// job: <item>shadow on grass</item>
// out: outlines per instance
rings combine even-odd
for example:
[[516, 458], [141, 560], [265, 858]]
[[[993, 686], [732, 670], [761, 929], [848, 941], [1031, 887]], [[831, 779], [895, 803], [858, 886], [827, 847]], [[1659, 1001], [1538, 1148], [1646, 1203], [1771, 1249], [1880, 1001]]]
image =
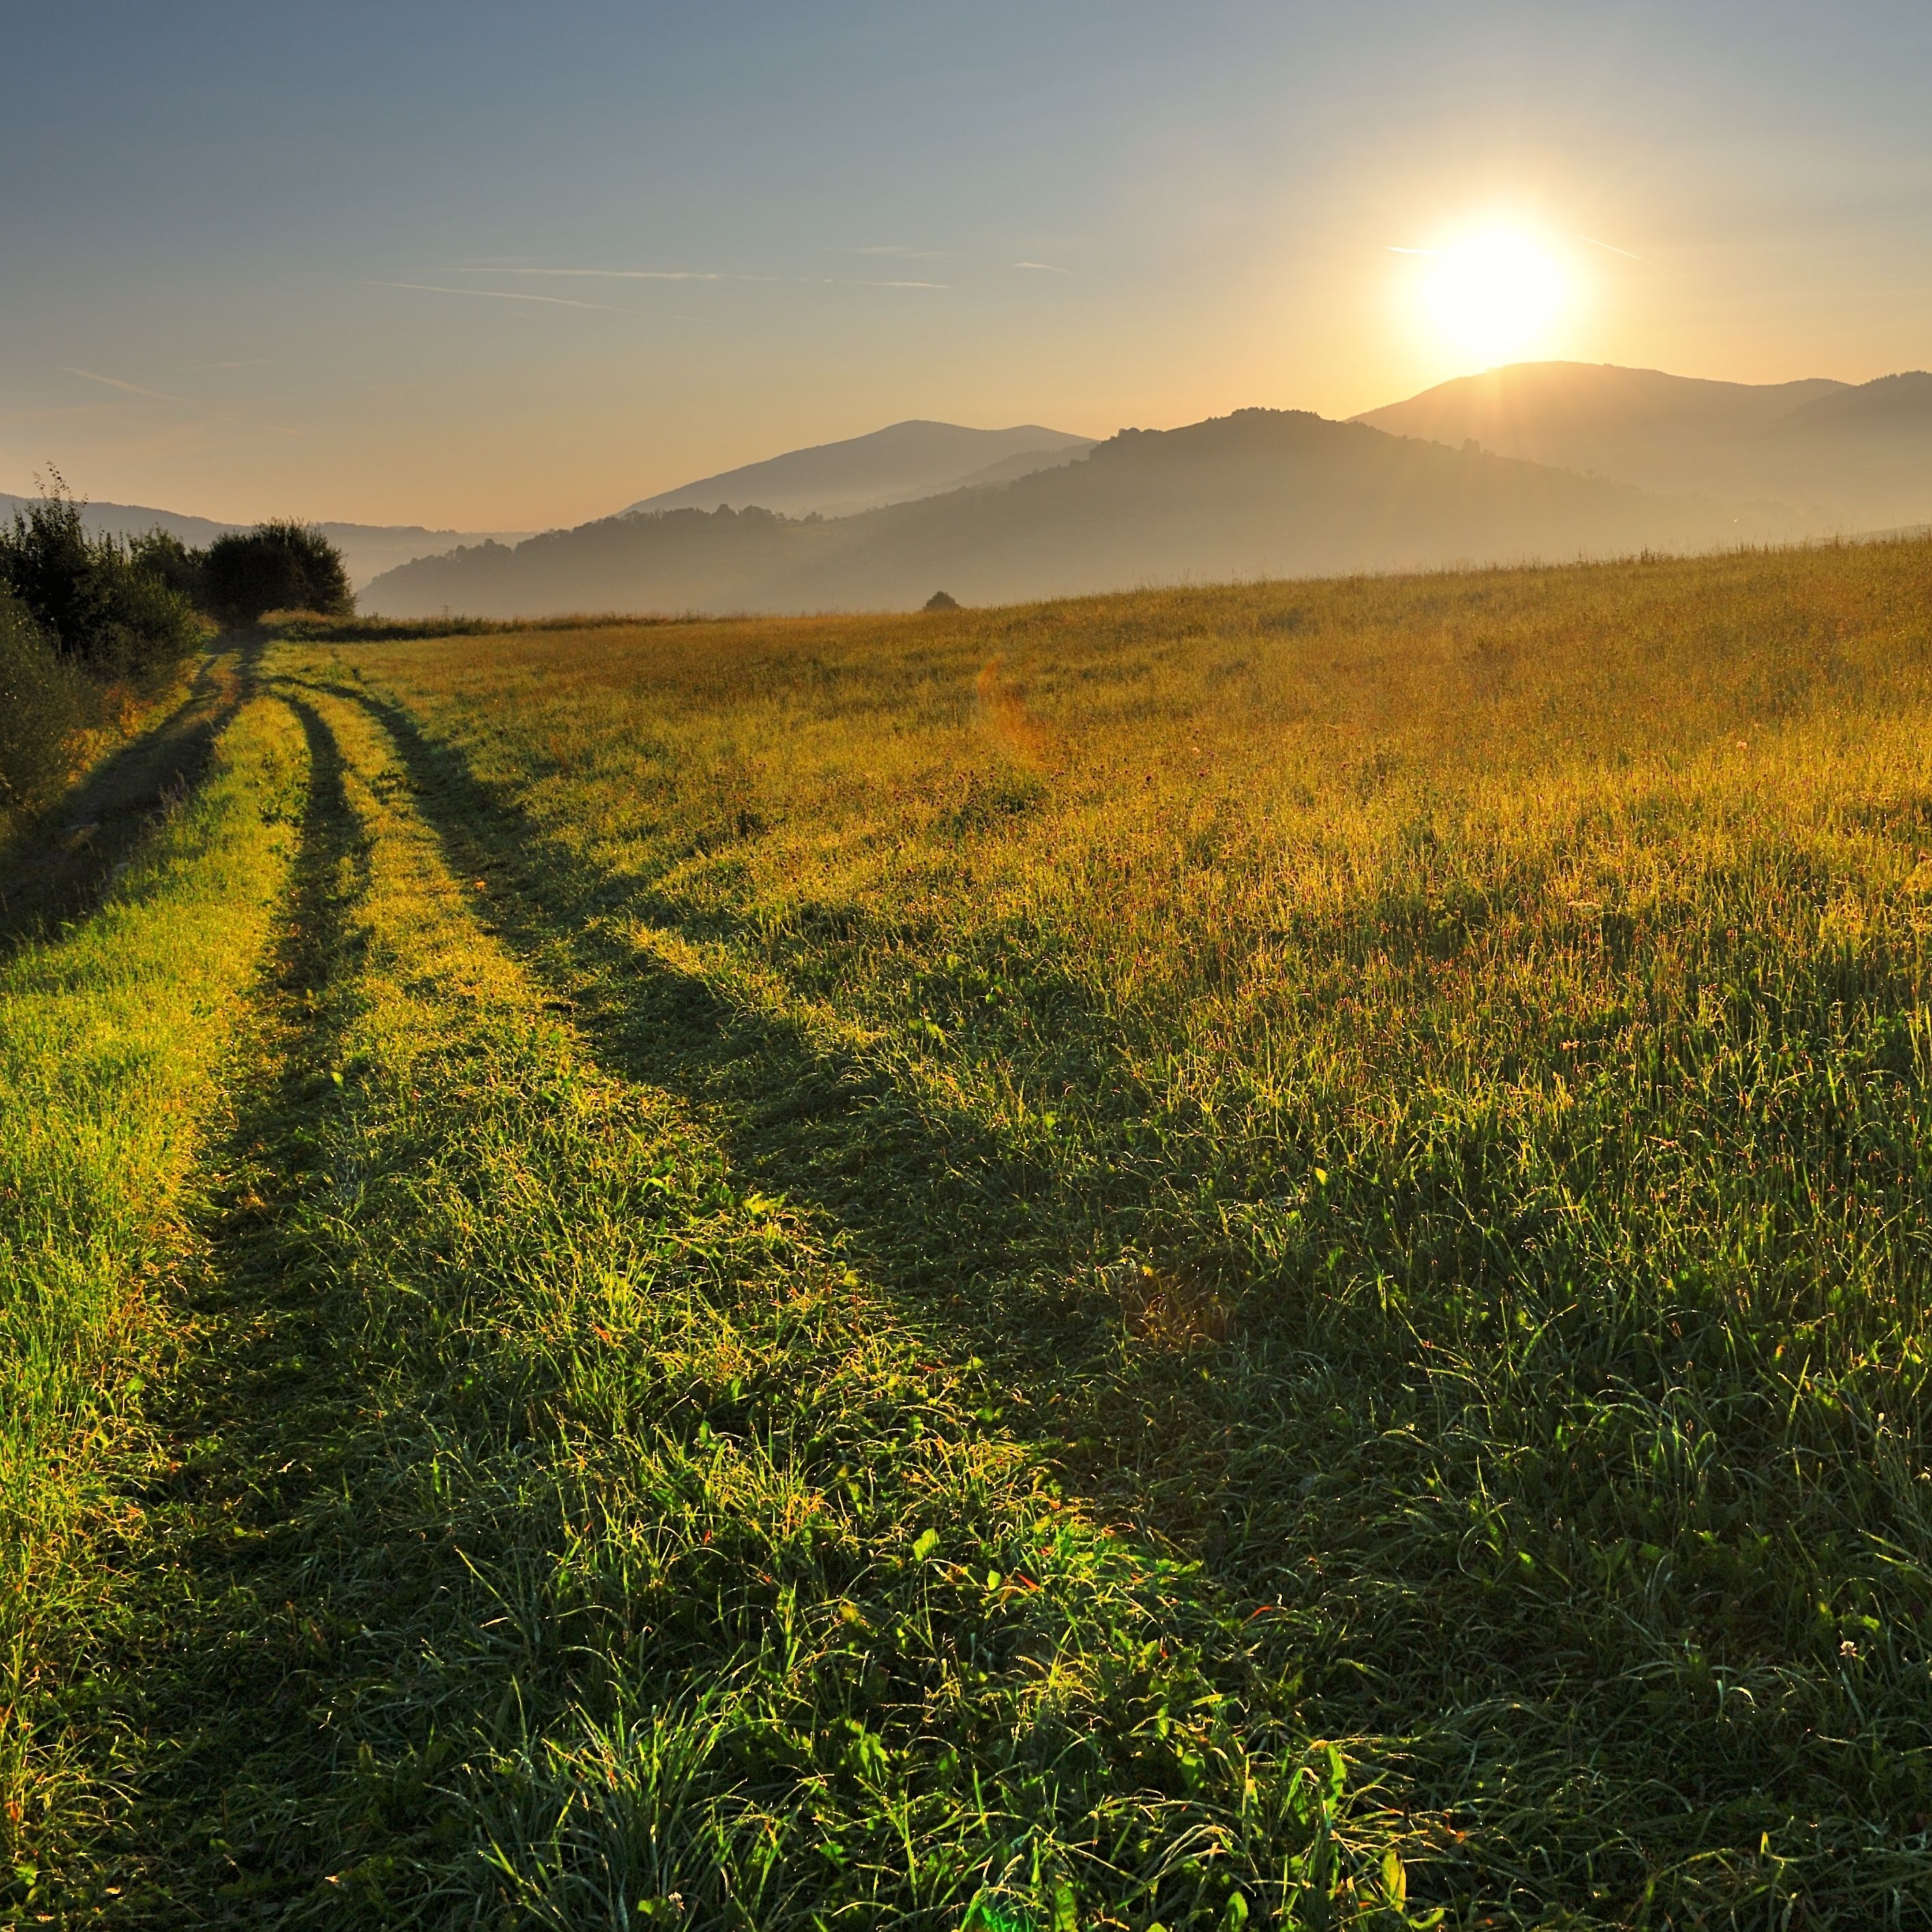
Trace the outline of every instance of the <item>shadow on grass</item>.
[[[824, 1217], [938, 1342], [961, 1358], [976, 1354], [1020, 1397], [1002, 1426], [1049, 1449], [1064, 1476], [1112, 1516], [1190, 1547], [1214, 1564], [1226, 1540], [1215, 1494], [1221, 1421], [1202, 1410], [1197, 1358], [1188, 1352], [1122, 1348], [1123, 1307], [1108, 1270], [1151, 1224], [1174, 1174], [1109, 1161], [1103, 1185], [1056, 1175], [1003, 1140], [980, 1118], [908, 1081], [890, 1054], [830, 1042], [800, 1021], [731, 994], [628, 936], [638, 922], [690, 942], [742, 937], [742, 929], [711, 915], [702, 920], [637, 882], [601, 874], [557, 848], [526, 816], [424, 734], [406, 710], [363, 690], [329, 686], [330, 694], [362, 704], [392, 737], [408, 770], [418, 808], [459, 875], [490, 875], [476, 915], [543, 980], [567, 993], [594, 1054], [624, 1077], [668, 1090], [698, 1109], [735, 1166], [761, 1186]], [[1071, 1030], [1100, 1030], [1098, 1015], [1069, 1015]], [[1240, 1349], [1241, 1337], [1220, 1335], [1216, 1349]]]
[[124, 1577], [67, 1716], [94, 1745], [100, 1784], [121, 1796], [98, 1837], [52, 1874], [56, 1906], [70, 1917], [149, 1927], [329, 1920], [344, 1907], [332, 1877], [379, 1846], [392, 1858], [421, 1821], [395, 1816], [359, 1789], [358, 1748], [371, 1686], [388, 1686], [400, 1708], [423, 1649], [421, 1609], [460, 1586], [464, 1565], [454, 1550], [385, 1526], [400, 1457], [358, 1352], [356, 1316], [292, 1210], [328, 1179], [315, 1171], [317, 1114], [337, 1092], [327, 1075], [337, 1027], [316, 995], [333, 979], [367, 880], [368, 843], [346, 803], [340, 754], [320, 718], [296, 703], [312, 763], [284, 940], [272, 963], [254, 1051], [260, 1066], [226, 1143], [210, 1159], [205, 1263], [190, 1292], [182, 1358], [152, 1420], [162, 1448], [131, 1501], [122, 1547], [105, 1552]]
[[529, 819], [424, 734], [406, 710], [364, 692], [331, 687], [332, 695], [359, 702], [392, 736], [408, 768], [419, 808], [458, 874], [492, 876], [474, 910], [499, 938], [552, 985], [565, 980], [579, 1024], [616, 1070], [699, 1106], [734, 1162], [835, 1222], [898, 1288], [915, 1291], [986, 1330], [985, 1344], [1006, 1354], [1020, 1338], [1003, 1317], [1023, 1314], [1028, 1328], [1062, 1354], [1069, 1342], [1094, 1340], [1091, 1299], [1065, 1291], [1072, 1270], [1102, 1250], [1101, 1221], [1128, 1204], [1070, 1197], [1061, 1181], [965, 1109], [915, 1089], [888, 1055], [818, 1037], [803, 1022], [732, 996], [705, 976], [632, 942], [623, 929], [641, 923], [694, 944], [742, 937], [743, 927], [713, 915], [703, 919], [635, 882], [600, 874], [558, 850]]
[[201, 778], [223, 731], [251, 692], [260, 646], [244, 644], [209, 652], [182, 701], [158, 722], [108, 757], [0, 854], [0, 952], [8, 952], [50, 928], [89, 911], [158, 812], [186, 794]]

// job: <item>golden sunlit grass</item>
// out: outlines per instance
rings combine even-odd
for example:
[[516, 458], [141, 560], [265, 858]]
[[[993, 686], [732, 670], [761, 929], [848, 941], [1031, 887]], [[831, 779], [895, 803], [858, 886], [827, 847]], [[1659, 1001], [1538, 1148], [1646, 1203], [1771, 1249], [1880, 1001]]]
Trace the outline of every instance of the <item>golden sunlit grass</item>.
[[268, 1069], [242, 1074], [238, 1133], [209, 1181], [208, 1364], [186, 1377], [183, 1489], [104, 1565], [121, 1620], [64, 1704], [76, 1779], [94, 1745], [125, 1802], [114, 1832], [68, 1826], [62, 1893], [134, 1922], [207, 1895], [358, 1922], [1179, 1928], [1264, 1924], [1904, 1925], [1932, 1882], [1926, 1207], [1932, 866], [1932, 546], [1904, 544], [1586, 568], [1168, 592], [994, 610], [283, 646], [266, 685], [304, 721], [314, 769]]
[[[1932, 556], [1904, 544], [1528, 572], [1161, 593], [915, 619], [761, 623], [344, 653], [338, 663], [420, 734], [422, 769], [461, 789], [449, 834], [496, 855], [505, 926], [712, 1118], [757, 1172], [873, 1256], [900, 1295], [1014, 1379], [1029, 1428], [1099, 1510], [1204, 1563], [1200, 1588], [1268, 1611], [1249, 1655], [1288, 1681], [1311, 1733], [1345, 1738], [1420, 1822], [1410, 1895], [1518, 1916], [1762, 1912], [1794, 1897], [1848, 1924], [1886, 1915], [1922, 1876], [1932, 1787], [1919, 1724], [1932, 1516], [1924, 1508], [1925, 933], [1932, 914]], [[1186, 1283], [1208, 1318], [1145, 1283]]]

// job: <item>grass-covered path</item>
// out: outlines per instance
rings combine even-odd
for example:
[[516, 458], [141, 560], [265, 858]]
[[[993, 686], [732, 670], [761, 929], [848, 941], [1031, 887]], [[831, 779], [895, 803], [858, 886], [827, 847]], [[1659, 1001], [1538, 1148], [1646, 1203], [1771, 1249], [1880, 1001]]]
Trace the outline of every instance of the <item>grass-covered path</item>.
[[1928, 1922], [1932, 1865], [1924, 1208], [1932, 1153], [1922, 914], [1928, 622], [1904, 550], [1392, 586], [1280, 587], [878, 626], [717, 626], [268, 652], [237, 689], [203, 783], [147, 830], [98, 911], [6, 963], [6, 1115], [42, 1137], [8, 1169], [0, 1214], [33, 1292], [7, 1304], [5, 1822], [21, 1923], [1072, 1927], [1364, 1924], [1904, 1927]]
[[298, 724], [308, 765], [280, 920], [247, 992], [169, 1273], [164, 1372], [104, 1456], [112, 1498], [62, 1556], [91, 1592], [84, 1616], [40, 1626], [16, 1864], [19, 1915], [130, 1922], [440, 1922], [957, 1923], [974, 1901], [1042, 1924], [1100, 1911], [1219, 1920], [1229, 1898], [1383, 1894], [1384, 1828], [1351, 1825], [1342, 1763], [1268, 1708], [1175, 1562], [1104, 1532], [1000, 1425], [1001, 1399], [978, 1361], [950, 1360], [852, 1266], [837, 1229], [748, 1184], [670, 1094], [603, 1069], [548, 992], [479, 922], [476, 882], [452, 874], [393, 742], [370, 710], [310, 684], [270, 680], [257, 704]]

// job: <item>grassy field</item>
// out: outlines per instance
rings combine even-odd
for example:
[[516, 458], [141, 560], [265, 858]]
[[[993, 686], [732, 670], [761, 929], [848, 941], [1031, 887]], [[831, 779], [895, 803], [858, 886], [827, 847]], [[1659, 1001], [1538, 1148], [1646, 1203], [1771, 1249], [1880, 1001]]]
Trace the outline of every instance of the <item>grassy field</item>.
[[[0, 995], [148, 974], [134, 1006], [74, 1005], [80, 1058], [8, 1041], [0, 1127], [79, 1147], [105, 1177], [68, 1188], [9, 1168], [0, 1223], [34, 1278], [86, 1282], [9, 1305], [0, 1387], [48, 1390], [9, 1426], [6, 1821], [20, 1923], [1018, 1928], [1287, 1925], [1901, 1927], [1932, 1923], [1932, 1490], [1928, 1479], [1928, 934], [1932, 926], [1932, 547], [1922, 542], [1534, 572], [1169, 592], [992, 611], [280, 645], [252, 665], [212, 771], [90, 920], [16, 952]], [[87, 1140], [112, 1078], [118, 1141]]]

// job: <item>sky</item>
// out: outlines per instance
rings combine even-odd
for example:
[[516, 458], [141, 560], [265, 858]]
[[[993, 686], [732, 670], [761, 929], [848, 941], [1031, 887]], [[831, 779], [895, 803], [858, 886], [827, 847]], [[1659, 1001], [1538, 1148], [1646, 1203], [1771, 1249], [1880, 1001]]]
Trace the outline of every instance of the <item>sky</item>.
[[[1107, 434], [1264, 405], [1348, 416], [1498, 360], [1559, 356], [1756, 382], [1823, 375], [1854, 381], [1932, 363], [1932, 8], [1919, 0], [1450, 4], [1140, 4], [1140, 0], [710, 0], [706, 5], [332, 0], [321, 7], [107, 0], [10, 18], [0, 87], [8, 192], [0, 200], [0, 489], [23, 492], [52, 464], [82, 494], [242, 521], [274, 514], [488, 530], [572, 524], [722, 469], [912, 417]], [[1497, 238], [1530, 260], [1498, 314], [1444, 316], [1457, 271], [1488, 268]]]

